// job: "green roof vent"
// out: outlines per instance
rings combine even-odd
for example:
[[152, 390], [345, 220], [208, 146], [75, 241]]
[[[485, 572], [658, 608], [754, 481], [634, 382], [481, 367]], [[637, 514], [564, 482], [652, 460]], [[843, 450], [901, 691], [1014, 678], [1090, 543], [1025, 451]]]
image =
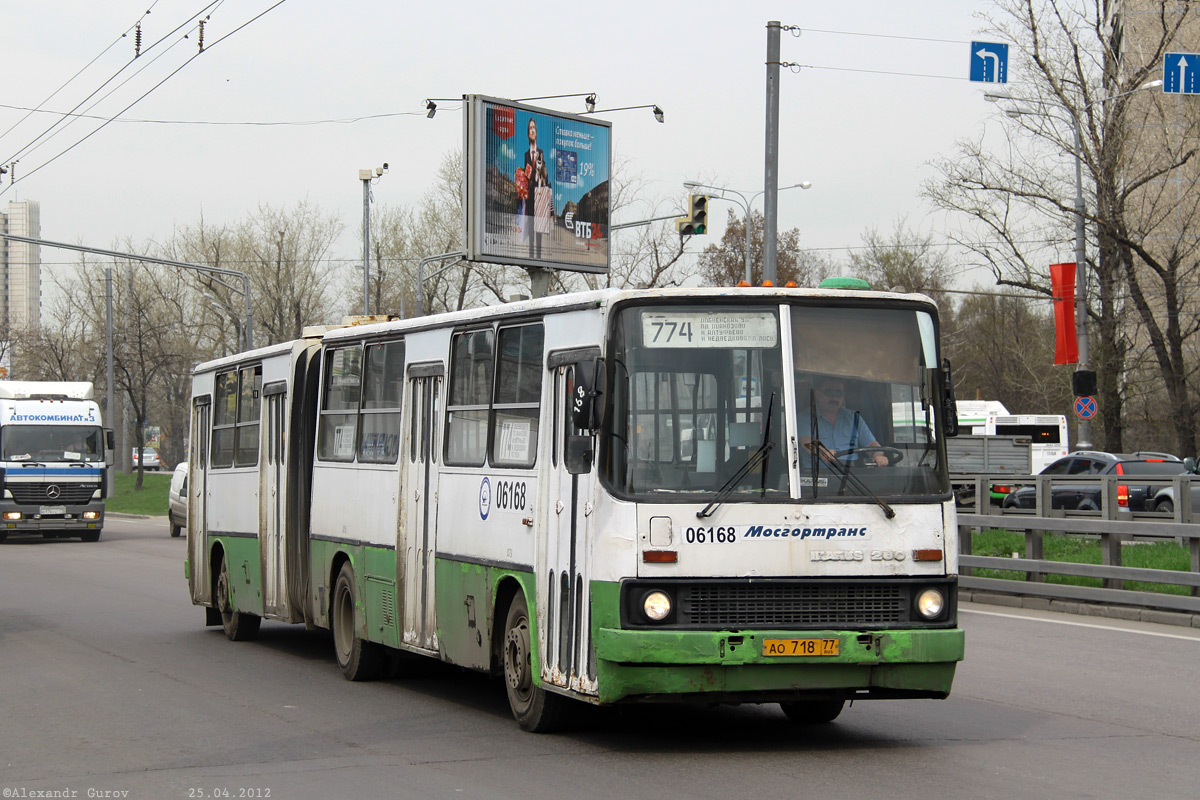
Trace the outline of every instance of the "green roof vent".
[[824, 279], [820, 284], [818, 288], [827, 289], [861, 290], [870, 290], [870, 286], [868, 282], [859, 278], [843, 277], [832, 277]]

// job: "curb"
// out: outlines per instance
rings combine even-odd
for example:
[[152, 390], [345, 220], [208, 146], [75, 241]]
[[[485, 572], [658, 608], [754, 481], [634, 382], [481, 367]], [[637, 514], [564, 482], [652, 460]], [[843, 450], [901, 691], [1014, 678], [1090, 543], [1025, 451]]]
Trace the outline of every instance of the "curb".
[[1047, 598], [1005, 594], [960, 589], [958, 595], [960, 601], [1023, 609], [1050, 611], [1087, 616], [1187, 627], [1200, 629], [1200, 614], [1089, 603], [1071, 600], [1052, 600]]

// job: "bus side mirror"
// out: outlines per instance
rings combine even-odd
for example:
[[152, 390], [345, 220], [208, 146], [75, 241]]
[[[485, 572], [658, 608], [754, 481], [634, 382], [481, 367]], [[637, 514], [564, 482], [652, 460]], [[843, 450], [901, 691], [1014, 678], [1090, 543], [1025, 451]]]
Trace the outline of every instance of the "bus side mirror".
[[959, 435], [959, 430], [957, 408], [950, 363], [948, 359], [943, 359], [941, 368], [942, 378], [942, 414], [945, 432], [946, 436], [953, 437]]
[[104, 429], [106, 446], [109, 451], [115, 450], [115, 433], [113, 429]]
[[585, 474], [590, 473], [594, 457], [594, 441], [592, 437], [587, 435], [572, 435], [567, 438], [565, 460], [567, 472], [572, 475]]
[[571, 402], [572, 423], [576, 429], [589, 431], [598, 429], [602, 421], [604, 371], [602, 363], [598, 358], [576, 365], [576, 379]]

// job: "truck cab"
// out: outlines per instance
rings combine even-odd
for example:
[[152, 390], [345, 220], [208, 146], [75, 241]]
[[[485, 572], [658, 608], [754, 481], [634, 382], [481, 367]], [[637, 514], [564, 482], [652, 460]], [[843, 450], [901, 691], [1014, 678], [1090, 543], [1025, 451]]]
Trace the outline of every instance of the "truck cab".
[[110, 432], [103, 429], [99, 407], [94, 400], [91, 382], [44, 382], [0, 381], [0, 542], [10, 534], [35, 533], [47, 538], [79, 536], [84, 541], [98, 541], [102, 529]]

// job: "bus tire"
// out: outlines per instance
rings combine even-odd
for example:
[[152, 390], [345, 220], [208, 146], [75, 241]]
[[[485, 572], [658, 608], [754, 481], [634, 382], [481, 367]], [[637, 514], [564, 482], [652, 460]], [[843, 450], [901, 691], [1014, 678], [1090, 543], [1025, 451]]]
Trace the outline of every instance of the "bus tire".
[[824, 724], [832, 722], [840, 715], [845, 702], [842, 698], [835, 700], [825, 700], [781, 702], [780, 707], [791, 722], [802, 724]]
[[347, 561], [342, 566], [335, 584], [330, 618], [337, 660], [345, 678], [352, 681], [374, 680], [382, 676], [386, 662], [386, 653], [381, 645], [359, 638], [355, 630], [355, 585], [353, 568]]
[[90, 531], [82, 533], [80, 537], [82, 542], [98, 542], [101, 536], [101, 531]]
[[520, 727], [527, 731], [538, 733], [551, 732], [560, 728], [564, 720], [568, 699], [535, 686], [532, 661], [529, 616], [527, 605], [523, 593], [518, 591], [509, 605], [501, 648], [501, 654], [506, 691], [512, 712]]
[[8, 533], [4, 531], [0, 531], [0, 543], [2, 543], [6, 541]]
[[231, 584], [226, 558], [221, 557], [220, 568], [214, 592], [224, 631], [230, 641], [250, 641], [257, 638], [262, 618], [256, 615], [240, 612], [234, 608], [230, 598]]

